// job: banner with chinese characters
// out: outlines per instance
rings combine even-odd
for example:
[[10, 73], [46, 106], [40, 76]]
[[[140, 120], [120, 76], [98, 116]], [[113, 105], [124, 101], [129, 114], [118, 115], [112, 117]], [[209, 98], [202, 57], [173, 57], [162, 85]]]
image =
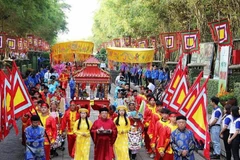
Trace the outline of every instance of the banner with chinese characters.
[[212, 37], [212, 38], [216, 44], [217, 43], [220, 46], [233, 46], [233, 42], [232, 38], [231, 27], [228, 19], [223, 19], [219, 21], [216, 21], [208, 23], [209, 26], [211, 31]]
[[170, 58], [170, 54], [173, 52], [178, 50], [179, 48], [179, 33], [177, 32], [172, 32], [170, 33], [161, 33], [159, 36], [161, 45], [162, 45], [165, 51], [165, 58], [169, 59]]
[[148, 63], [153, 61], [154, 55], [154, 49], [138, 48], [123, 48], [109, 47], [108, 46], [107, 51], [108, 60], [116, 61], [117, 62], [134, 63]]
[[220, 55], [220, 59], [219, 74], [219, 80], [218, 91], [219, 93], [223, 93], [227, 91], [227, 86], [228, 72], [229, 60], [231, 51], [231, 47], [229, 46], [225, 46], [221, 47]]
[[181, 34], [182, 49], [182, 53], [190, 54], [194, 52], [199, 52], [200, 48], [200, 37], [199, 30], [194, 30], [190, 31], [187, 31], [179, 33]]
[[52, 46], [51, 51], [51, 52], [53, 59], [56, 59], [56, 61], [63, 61], [67, 62], [76, 61], [83, 61], [90, 57], [90, 56], [93, 52], [94, 43], [87, 41], [71, 41], [69, 42], [59, 43]]

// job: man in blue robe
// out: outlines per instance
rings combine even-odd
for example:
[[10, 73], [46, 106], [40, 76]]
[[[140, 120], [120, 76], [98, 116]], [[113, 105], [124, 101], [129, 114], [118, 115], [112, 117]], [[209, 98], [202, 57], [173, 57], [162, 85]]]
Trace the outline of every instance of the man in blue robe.
[[44, 137], [45, 131], [43, 127], [39, 125], [40, 117], [36, 115], [32, 115], [31, 120], [32, 125], [28, 127], [25, 129], [26, 141], [26, 147], [25, 160], [45, 160], [44, 143]]
[[192, 131], [186, 129], [186, 120], [187, 120], [185, 116], [178, 116], [176, 119], [178, 128], [174, 131], [172, 132], [171, 137], [171, 142], [172, 148], [174, 152], [174, 160], [195, 160], [194, 156], [195, 142], [195, 140]]

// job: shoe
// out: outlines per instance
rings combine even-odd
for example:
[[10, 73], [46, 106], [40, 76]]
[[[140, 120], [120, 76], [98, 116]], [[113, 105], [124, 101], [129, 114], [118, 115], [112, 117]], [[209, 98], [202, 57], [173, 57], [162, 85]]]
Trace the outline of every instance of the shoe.
[[150, 156], [150, 158], [154, 158], [155, 157], [154, 153], [151, 153]]
[[220, 155], [212, 155], [211, 154], [210, 159], [220, 159]]

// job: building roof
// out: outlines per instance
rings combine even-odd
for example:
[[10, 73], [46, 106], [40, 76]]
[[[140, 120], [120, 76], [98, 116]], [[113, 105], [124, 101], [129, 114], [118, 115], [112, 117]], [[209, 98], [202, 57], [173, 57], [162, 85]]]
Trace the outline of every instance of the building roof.
[[83, 63], [87, 64], [100, 64], [99, 60], [93, 56], [92, 56]]
[[76, 83], [109, 83], [110, 75], [107, 71], [101, 69], [95, 64], [96, 65], [92, 64], [94, 65], [88, 65], [83, 68], [74, 75], [74, 80], [75, 78]]

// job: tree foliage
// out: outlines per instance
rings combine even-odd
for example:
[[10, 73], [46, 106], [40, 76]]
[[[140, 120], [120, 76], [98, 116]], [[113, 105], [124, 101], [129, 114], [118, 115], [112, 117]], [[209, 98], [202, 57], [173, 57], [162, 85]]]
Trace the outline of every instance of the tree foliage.
[[66, 17], [63, 11], [70, 8], [70, 6], [60, 0], [0, 0], [0, 19], [2, 24], [3, 31], [10, 35], [19, 36], [26, 36], [26, 34], [33, 34], [42, 38], [46, 40], [51, 43], [54, 41], [58, 33], [67, 31], [66, 24], [67, 26]]
[[191, 29], [199, 29], [201, 34], [201, 39], [203, 42], [212, 41], [210, 30], [207, 23], [224, 18], [229, 18], [230, 20], [233, 34], [233, 38], [240, 38], [240, 19], [238, 18], [240, 15], [239, 9], [240, 5], [240, 1], [230, 0], [155, 0], [100, 0], [100, 6], [99, 10], [95, 12], [93, 30], [93, 39], [96, 45], [100, 45], [101, 43], [112, 39], [129, 35], [136, 38], [157, 35], [164, 32], [183, 31]]

